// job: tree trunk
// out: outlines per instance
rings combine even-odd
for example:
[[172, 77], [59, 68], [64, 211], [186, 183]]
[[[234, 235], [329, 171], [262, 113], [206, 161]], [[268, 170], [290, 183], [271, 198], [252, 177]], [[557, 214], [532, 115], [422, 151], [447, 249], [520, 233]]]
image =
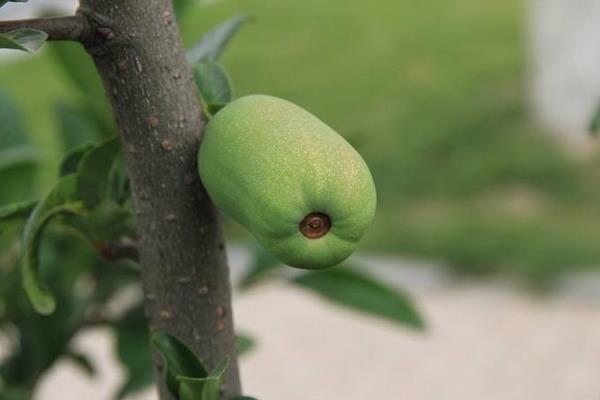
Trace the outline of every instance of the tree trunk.
[[[94, 60], [113, 108], [128, 167], [140, 238], [140, 256], [147, 317], [152, 331], [165, 329], [185, 342], [212, 367], [226, 355], [233, 359], [226, 376], [223, 398], [240, 394], [240, 387], [236, 358], [228, 272], [221, 226], [218, 214], [200, 183], [196, 169], [196, 156], [205, 123], [183, 47], [170, 0], [81, 0], [79, 13], [85, 16], [90, 26], [89, 33], [82, 42]], [[162, 399], [170, 398], [162, 382], [162, 367], [157, 359], [156, 370]]]

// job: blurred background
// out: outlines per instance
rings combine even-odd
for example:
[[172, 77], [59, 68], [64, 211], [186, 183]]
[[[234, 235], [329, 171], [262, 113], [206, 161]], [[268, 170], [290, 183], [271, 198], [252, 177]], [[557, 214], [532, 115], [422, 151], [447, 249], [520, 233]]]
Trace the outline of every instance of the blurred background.
[[[235, 290], [236, 325], [257, 343], [241, 360], [245, 390], [263, 400], [310, 400], [388, 398], [417, 399], [579, 399], [600, 397], [600, 190], [600, 158], [590, 128], [600, 102], [600, 3], [594, 0], [415, 1], [356, 1], [213, 0], [197, 2], [179, 20], [187, 45], [193, 44], [203, 32], [235, 14], [252, 15], [222, 59], [234, 81], [236, 95], [263, 93], [286, 98], [308, 109], [342, 134], [365, 157], [378, 187], [379, 205], [376, 219], [352, 262], [390, 286], [409, 294], [428, 327], [424, 332], [339, 307], [283, 280], [271, 279], [247, 291]], [[39, 197], [51, 188], [64, 150], [111, 127], [108, 111], [89, 63], [77, 45], [50, 44], [33, 57], [0, 50], [0, 132], [17, 132], [30, 153], [20, 163], [1, 169], [5, 158], [0, 156], [0, 203]], [[51, 358], [35, 377], [37, 399], [110, 399], [131, 373], [115, 360], [123, 357], [122, 342], [106, 328], [87, 328], [62, 344], [88, 353], [97, 375], [89, 378], [72, 360]], [[227, 221], [234, 285], [257, 263], [246, 233], [231, 221]], [[9, 4], [1, 9], [0, 18], [14, 18], [59, 10], [70, 13], [76, 2], [31, 0], [28, 4]], [[11, 229], [0, 236], [4, 290], [1, 311], [15, 294], [9, 279], [15, 259]], [[61, 238], [46, 254], [76, 265], [95, 256], [84, 244], [76, 255]], [[0, 352], [8, 360], [16, 340], [15, 324], [7, 316]], [[128, 287], [114, 303], [133, 301], [140, 292]], [[82, 117], [81, 109], [94, 109], [101, 122]], [[155, 398], [148, 388], [130, 398]], [[25, 321], [26, 304], [17, 315]]]

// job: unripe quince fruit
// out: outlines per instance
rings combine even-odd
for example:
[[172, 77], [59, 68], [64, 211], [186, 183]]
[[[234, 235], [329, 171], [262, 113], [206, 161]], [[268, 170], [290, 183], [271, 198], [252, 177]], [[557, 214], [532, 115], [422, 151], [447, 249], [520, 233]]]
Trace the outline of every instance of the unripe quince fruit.
[[251, 95], [237, 99], [220, 110], [208, 123], [198, 157], [199, 175], [213, 202], [227, 214], [249, 229], [267, 251], [288, 265], [300, 268], [319, 269], [339, 264], [349, 256], [373, 219], [376, 205], [376, 192], [372, 177], [366, 164], [352, 146], [328, 126], [305, 110], [285, 100], [265, 95]]

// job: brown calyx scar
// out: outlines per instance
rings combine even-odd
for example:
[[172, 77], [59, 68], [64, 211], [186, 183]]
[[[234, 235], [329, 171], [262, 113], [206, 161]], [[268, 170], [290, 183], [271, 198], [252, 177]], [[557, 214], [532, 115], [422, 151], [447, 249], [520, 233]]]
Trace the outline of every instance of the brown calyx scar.
[[314, 212], [307, 215], [302, 221], [299, 226], [300, 232], [306, 237], [310, 239], [317, 239], [322, 237], [328, 233], [331, 227], [331, 220], [329, 216], [323, 213], [318, 212]]

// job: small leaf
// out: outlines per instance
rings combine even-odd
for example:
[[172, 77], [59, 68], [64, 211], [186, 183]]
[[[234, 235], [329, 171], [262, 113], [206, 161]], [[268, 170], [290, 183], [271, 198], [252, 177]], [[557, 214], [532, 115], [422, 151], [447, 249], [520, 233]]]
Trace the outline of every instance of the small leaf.
[[211, 115], [218, 110], [231, 101], [233, 92], [231, 79], [223, 66], [218, 62], [211, 60], [205, 60], [196, 64], [194, 68], [194, 74], [195, 82], [200, 94], [206, 112]]
[[196, 44], [188, 51], [187, 56], [188, 63], [193, 65], [200, 61], [210, 59], [214, 60], [218, 59], [229, 42], [243, 24], [249, 20], [248, 16], [242, 15], [231, 18], [216, 27], [212, 30], [204, 34], [198, 43]]
[[94, 243], [117, 243], [124, 237], [135, 237], [136, 233], [135, 226], [135, 221], [132, 210], [111, 200], [103, 200], [83, 216], [68, 220], [72, 226], [76, 227], [80, 232], [84, 233], [87, 238]]
[[230, 361], [229, 357], [225, 357], [211, 372], [206, 378], [200, 378], [185, 376], [177, 376], [177, 380], [179, 383], [179, 395], [181, 400], [220, 400], [220, 390], [222, 383], [224, 374], [229, 365]]
[[48, 36], [45, 32], [32, 29], [18, 29], [4, 34], [0, 34], [0, 48], [21, 50], [32, 53], [38, 50], [46, 40]]
[[71, 174], [76, 173], [78, 169], [79, 164], [84, 155], [93, 149], [93, 145], [88, 144], [73, 149], [66, 153], [61, 162], [59, 169], [59, 175], [60, 177]]
[[2, 206], [0, 206], [0, 222], [6, 222], [18, 219], [24, 219], [28, 217], [31, 213], [37, 204], [37, 201], [26, 201], [24, 202], [14, 203]]
[[255, 340], [249, 336], [237, 334], [235, 338], [236, 340], [236, 345], [237, 353], [238, 355], [242, 355], [248, 352], [253, 349], [256, 345]]
[[96, 370], [91, 360], [85, 355], [77, 352], [71, 351], [66, 352], [66, 357], [72, 361], [85, 372], [91, 377], [96, 376]]
[[51, 314], [55, 308], [55, 299], [51, 292], [40, 280], [38, 276], [38, 266], [39, 246], [43, 230], [53, 217], [62, 214], [78, 214], [83, 211], [81, 204], [77, 201], [76, 188], [76, 175], [69, 175], [60, 179], [47, 196], [37, 204], [26, 223], [23, 236], [23, 253], [21, 262], [23, 286], [27, 295], [36, 311], [42, 314]]
[[120, 142], [116, 136], [100, 144], [83, 156], [78, 166], [77, 175], [77, 193], [87, 208], [92, 208], [98, 204], [108, 196], [111, 183], [110, 179], [112, 168], [120, 149]]
[[179, 383], [177, 379], [178, 376], [183, 376], [195, 378], [206, 378], [208, 373], [202, 362], [187, 346], [174, 336], [164, 331], [160, 331], [153, 334], [151, 340], [153, 345], [163, 358], [165, 363], [165, 378], [167, 387], [173, 396], [177, 397], [179, 394]]
[[293, 282], [300, 286], [314, 291], [329, 300], [344, 306], [366, 312], [373, 315], [386, 318], [399, 323], [406, 324], [417, 329], [424, 329], [424, 322], [407, 295], [348, 267], [340, 267], [322, 271], [306, 273], [293, 278]]

